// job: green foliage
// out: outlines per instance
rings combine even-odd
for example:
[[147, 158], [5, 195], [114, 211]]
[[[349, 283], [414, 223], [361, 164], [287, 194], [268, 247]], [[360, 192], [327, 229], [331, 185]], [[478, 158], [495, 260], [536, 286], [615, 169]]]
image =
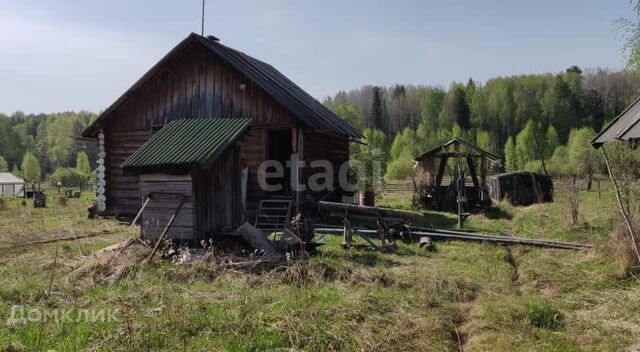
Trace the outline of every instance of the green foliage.
[[382, 90], [378, 87], [373, 87], [373, 97], [371, 105], [371, 109], [373, 125], [373, 128], [384, 131], [386, 131], [388, 126], [387, 125], [384, 116], [384, 104], [382, 96]]
[[[493, 78], [481, 84], [471, 79], [465, 84], [452, 83], [446, 91], [441, 88], [397, 84], [389, 87], [366, 86], [348, 92], [340, 91], [332, 98], [327, 98], [324, 103], [334, 110], [339, 106], [357, 105], [362, 115], [362, 124], [369, 127], [378, 126], [391, 142], [407, 128], [414, 129], [416, 136], [418, 154], [447, 141], [454, 136], [472, 143], [482, 143], [483, 147], [506, 160], [504, 148], [506, 139], [512, 137], [515, 146], [517, 137], [531, 120], [537, 134], [544, 160], [551, 158], [557, 146], [567, 142], [570, 129], [577, 126], [586, 126], [599, 131], [603, 122], [618, 115], [640, 93], [640, 80], [630, 71], [615, 72], [601, 69], [584, 71], [573, 65], [563, 72], [551, 74], [523, 75]], [[520, 143], [518, 150], [519, 155], [513, 157], [514, 169], [524, 167], [529, 161], [540, 159], [535, 143], [527, 144]], [[354, 121], [356, 115], [346, 111], [340, 114], [350, 121]], [[521, 136], [530, 141], [531, 134], [527, 133]], [[524, 159], [520, 163], [518, 157]]]
[[427, 131], [434, 132], [439, 128], [439, 116], [443, 103], [446, 92], [444, 90], [437, 88], [428, 88], [424, 94], [420, 104], [421, 118]]
[[549, 125], [547, 131], [545, 135], [545, 140], [544, 149], [543, 153], [545, 158], [550, 158], [553, 154], [556, 149], [560, 144], [559, 137], [556, 130], [553, 125]]
[[11, 173], [15, 176], [20, 178], [24, 178], [23, 173], [19, 168], [17, 164], [15, 165], [14, 165], [12, 170]]
[[416, 133], [413, 129], [409, 128], [405, 128], [401, 133], [397, 134], [391, 146], [390, 154], [392, 159], [397, 159], [401, 157], [407, 157], [412, 158], [417, 156], [420, 151], [418, 148], [418, 141]]
[[83, 186], [87, 179], [87, 175], [83, 174], [78, 170], [74, 168], [58, 168], [49, 178], [49, 182], [51, 186], [57, 186], [59, 181], [62, 187], [79, 187]]
[[529, 120], [527, 123], [525, 128], [516, 136], [515, 149], [515, 165], [517, 169], [524, 169], [525, 165], [530, 162], [537, 159], [537, 152], [535, 138], [534, 134], [535, 130], [534, 124], [532, 120]]
[[549, 123], [555, 126], [562, 132], [560, 136], [560, 140], [566, 140], [566, 133], [571, 127], [576, 125], [580, 112], [580, 104], [578, 98], [573, 92], [566, 80], [564, 75], [556, 75], [553, 81], [550, 89], [546, 91], [541, 103], [544, 116]]
[[524, 303], [524, 308], [527, 316], [531, 324], [537, 327], [545, 329], [558, 330], [564, 328], [563, 316], [550, 302], [542, 298], [537, 298], [535, 299], [530, 299]]
[[439, 117], [439, 128], [451, 128], [454, 124], [458, 124], [461, 128], [468, 128], [470, 125], [470, 112], [466, 96], [465, 88], [460, 84], [454, 83], [444, 98], [441, 111]]
[[36, 183], [40, 181], [41, 177], [41, 169], [40, 164], [38, 160], [34, 155], [29, 152], [27, 152], [24, 157], [22, 162], [22, 166], [23, 176], [25, 180], [32, 183]]
[[354, 144], [354, 149], [351, 155], [357, 160], [367, 161], [368, 160], [377, 160], [383, 162], [384, 166], [389, 159], [389, 147], [387, 137], [381, 130], [373, 129], [365, 129], [363, 132], [365, 144]]
[[583, 177], [588, 177], [589, 181], [595, 173], [600, 169], [602, 160], [596, 149], [592, 146], [590, 142], [595, 133], [591, 128], [585, 127], [586, 128], [572, 129], [569, 136], [569, 140], [567, 146], [569, 159], [573, 173]]
[[566, 146], [558, 146], [555, 150], [552, 156], [548, 165], [548, 171], [551, 175], [556, 176], [566, 176], [570, 174], [570, 167], [569, 158]]
[[97, 148], [94, 142], [79, 141], [75, 139], [84, 128], [95, 118], [95, 114], [84, 112], [69, 112], [49, 114], [27, 115], [18, 111], [8, 116], [0, 113], [0, 153], [5, 159], [8, 165], [20, 165], [26, 152], [39, 156], [41, 164], [42, 174], [50, 174], [56, 166], [70, 167], [74, 165], [76, 155], [81, 148], [87, 153], [89, 160], [96, 160]]
[[494, 146], [493, 142], [492, 141], [490, 133], [488, 131], [480, 130], [478, 131], [477, 131], [475, 144], [480, 148], [486, 151], [493, 153], [495, 153]]
[[365, 123], [363, 115], [358, 105], [354, 103], [355, 104], [339, 104], [333, 107], [332, 111], [350, 124], [357, 129], [361, 130], [365, 128]]
[[617, 31], [623, 35], [624, 45], [624, 51], [627, 61], [627, 66], [637, 72], [640, 72], [640, 1], [635, 0], [631, 0], [636, 18], [631, 19], [625, 18], [619, 18], [614, 22], [617, 27]]
[[531, 160], [524, 164], [520, 169], [524, 171], [535, 172], [537, 173], [542, 171], [542, 164], [540, 160]]
[[82, 175], [88, 178], [91, 174], [91, 169], [88, 157], [86, 153], [81, 151], [77, 154], [76, 161], [76, 170]]
[[463, 139], [463, 131], [461, 127], [456, 123], [455, 122], [452, 126], [451, 131], [452, 138]]
[[402, 156], [390, 162], [387, 167], [387, 171], [384, 176], [386, 180], [390, 180], [394, 179], [397, 180], [401, 180], [410, 178], [413, 174], [414, 162], [412, 158], [407, 155], [402, 155]]
[[516, 160], [516, 151], [515, 144], [512, 139], [513, 138], [509, 137], [504, 147], [504, 153], [505, 157], [504, 166], [506, 171], [511, 171], [516, 170], [517, 165]]
[[366, 129], [362, 132], [365, 138], [364, 142], [367, 144], [353, 144], [351, 152], [351, 160], [355, 161], [366, 166], [366, 173], [364, 176], [358, 175], [361, 181], [364, 181], [368, 188], [374, 185], [374, 169], [375, 165], [379, 165], [380, 169], [383, 173], [389, 160], [389, 147], [387, 138], [383, 131], [372, 129]]
[[8, 170], [8, 164], [5, 159], [1, 156], [0, 157], [0, 172], [7, 172]]

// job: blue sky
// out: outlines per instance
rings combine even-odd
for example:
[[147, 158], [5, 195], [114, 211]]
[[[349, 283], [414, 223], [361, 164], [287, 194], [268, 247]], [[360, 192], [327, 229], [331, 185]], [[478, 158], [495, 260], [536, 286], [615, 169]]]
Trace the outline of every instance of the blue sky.
[[[615, 34], [613, 20], [621, 16], [633, 18], [632, 8], [627, 0], [447, 1], [342, 1], [324, 0], [206, 1], [205, 34], [215, 34], [225, 44], [269, 62], [317, 98], [368, 84], [390, 85], [395, 82], [447, 86], [454, 80], [465, 81], [470, 77], [483, 81], [495, 76], [531, 73], [559, 72], [572, 65], [588, 68], [603, 67], [619, 69], [624, 65], [621, 50], [622, 44]], [[138, 0], [94, 0], [18, 1], [0, 0], [0, 112], [8, 113], [18, 110], [35, 113], [85, 109], [97, 112], [107, 107], [150, 67], [190, 32], [200, 32], [201, 0], [164, 1]]]

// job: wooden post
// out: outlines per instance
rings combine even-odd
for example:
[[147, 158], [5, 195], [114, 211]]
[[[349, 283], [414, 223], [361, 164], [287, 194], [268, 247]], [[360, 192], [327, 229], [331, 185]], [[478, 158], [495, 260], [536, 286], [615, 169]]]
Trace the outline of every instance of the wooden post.
[[480, 166], [481, 198], [483, 204], [484, 212], [488, 211], [488, 207], [489, 203], [487, 197], [487, 187], [486, 183], [487, 173], [486, 156], [482, 155], [480, 159]]
[[[304, 171], [300, 163], [304, 163], [304, 128], [292, 128], [292, 144], [295, 143], [295, 151], [298, 155], [296, 169], [295, 174], [297, 185], [303, 185]], [[300, 190], [296, 190], [295, 194], [296, 206], [296, 214], [299, 214], [301, 211], [301, 206], [304, 199], [304, 192]]]
[[148, 195], [147, 198], [143, 204], [141, 208], [133, 220], [130, 225], [130, 227], [133, 227], [136, 223], [138, 219], [141, 215], [147, 205], [150, 200], [150, 198]]
[[544, 160], [544, 157], [541, 150], [537, 136], [536, 132], [534, 130], [534, 138], [536, 146], [539, 156], [541, 160], [543, 170], [545, 175], [548, 175]]
[[457, 199], [456, 199], [458, 207], [458, 221], [459, 229], [462, 229], [464, 225], [464, 215], [463, 217], [464, 209], [464, 194], [465, 182], [462, 176], [460, 161], [460, 145], [456, 143], [455, 145], [456, 159], [456, 180], [455, 180], [457, 192]]
[[145, 261], [145, 263], [150, 263], [158, 249], [161, 243], [174, 221], [181, 209], [185, 201], [185, 197], [183, 196], [180, 200], [179, 204], [174, 213], [165, 227], [148, 258]]
[[578, 221], [578, 197], [577, 180], [577, 176], [574, 174], [572, 178], [572, 182], [570, 199], [571, 203], [571, 213], [572, 225], [577, 225]]
[[597, 184], [598, 194], [599, 199], [603, 198], [602, 197], [600, 184], [600, 180], [598, 179], [596, 180]]
[[439, 169], [436, 178], [434, 187], [438, 188], [441, 184], [446, 168], [446, 166], [448, 158], [447, 156], [444, 156], [440, 158], [440, 160]]

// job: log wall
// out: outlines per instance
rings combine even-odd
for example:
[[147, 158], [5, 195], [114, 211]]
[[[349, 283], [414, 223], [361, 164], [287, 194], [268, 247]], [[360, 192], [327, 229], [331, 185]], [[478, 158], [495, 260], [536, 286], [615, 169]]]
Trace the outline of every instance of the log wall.
[[[313, 131], [307, 129], [304, 136], [303, 157], [306, 163], [302, 176], [306, 183], [312, 174], [318, 172], [324, 172], [324, 168], [320, 167], [313, 168], [310, 164], [315, 160], [328, 160], [333, 166], [333, 188], [335, 191], [333, 199], [337, 199], [342, 195], [343, 191], [340, 187], [339, 182], [339, 171], [341, 166], [349, 160], [349, 143], [348, 139], [341, 137]], [[328, 192], [319, 192], [313, 196], [318, 199]]]

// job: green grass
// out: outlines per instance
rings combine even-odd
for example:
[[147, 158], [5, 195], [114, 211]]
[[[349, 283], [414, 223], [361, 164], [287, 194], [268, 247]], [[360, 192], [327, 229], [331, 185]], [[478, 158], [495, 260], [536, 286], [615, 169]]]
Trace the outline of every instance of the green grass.
[[[437, 242], [435, 251], [421, 251], [416, 244], [400, 243], [396, 253], [382, 253], [359, 247], [344, 252], [341, 248], [342, 239], [334, 235], [308, 260], [265, 271], [231, 270], [218, 260], [191, 265], [177, 265], [166, 262], [135, 267], [114, 284], [94, 279], [96, 275], [79, 274], [78, 266], [97, 250], [136, 235], [138, 231], [119, 224], [114, 220], [86, 220], [90, 195], [70, 200], [67, 208], [50, 199], [48, 209], [33, 209], [11, 199], [6, 210], [0, 212], [0, 247], [71, 235], [109, 231], [97, 237], [7, 249], [0, 258], [0, 349], [40, 350], [167, 350], [204, 350], [259, 351], [267, 350], [350, 351], [374, 350], [457, 351], [461, 344], [465, 351], [579, 351], [622, 351], [640, 342], [640, 284], [637, 279], [618, 276], [616, 263], [600, 249], [611, 228], [612, 196], [608, 188], [599, 200], [596, 192], [580, 194], [580, 225], [569, 225], [565, 193], [558, 183], [555, 203], [516, 208], [500, 203], [489, 216], [473, 215], [466, 224], [473, 229], [510, 235], [590, 242], [597, 248], [584, 252], [516, 246], [511, 247], [467, 242]], [[91, 322], [4, 324], [12, 305], [44, 308], [119, 309], [118, 321]], [[421, 226], [456, 227], [456, 220], [453, 215], [426, 211]], [[377, 203], [410, 210], [410, 194], [386, 194]]]

